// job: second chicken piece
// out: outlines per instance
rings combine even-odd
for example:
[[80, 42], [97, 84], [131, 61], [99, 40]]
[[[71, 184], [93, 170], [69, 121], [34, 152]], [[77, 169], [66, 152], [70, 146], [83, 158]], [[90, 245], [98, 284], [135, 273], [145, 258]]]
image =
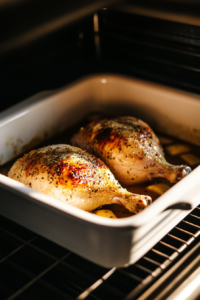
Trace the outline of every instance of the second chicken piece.
[[72, 138], [72, 144], [86, 150], [102, 159], [111, 170], [117, 179], [122, 183], [128, 185], [137, 184], [158, 177], [162, 177], [168, 179], [171, 183], [175, 183], [187, 175], [191, 170], [191, 168], [183, 165], [175, 166], [168, 163], [165, 159], [162, 147], [160, 144], [159, 140], [151, 128], [145, 122], [133, 117], [119, 117], [117, 118], [100, 120], [92, 122], [84, 128], [81, 128], [79, 132]]

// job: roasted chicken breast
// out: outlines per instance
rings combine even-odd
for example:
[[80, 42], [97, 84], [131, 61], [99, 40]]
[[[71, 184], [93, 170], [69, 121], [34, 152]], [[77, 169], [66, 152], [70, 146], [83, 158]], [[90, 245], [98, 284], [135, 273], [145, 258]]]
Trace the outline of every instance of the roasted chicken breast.
[[123, 205], [133, 213], [138, 213], [151, 203], [151, 197], [144, 195], [133, 194], [122, 188], [106, 165], [99, 159], [81, 149], [72, 146], [60, 144], [62, 145], [55, 145], [42, 148], [32, 151], [16, 161], [9, 172], [8, 176], [26, 185], [69, 204], [84, 210], [89, 211], [93, 210], [105, 204], [117, 203]]
[[175, 166], [168, 163], [165, 159], [162, 147], [160, 144], [159, 140], [151, 128], [145, 122], [133, 117], [117, 117], [119, 118], [108, 119], [104, 119], [92, 122], [85, 127], [80, 129], [78, 133], [73, 136], [72, 140], [72, 144], [81, 148], [89, 152], [102, 159], [104, 162], [110, 169], [116, 178], [122, 183], [128, 185], [137, 184], [146, 181], [148, 181], [156, 177], [162, 177], [168, 179], [171, 183], [175, 183], [181, 179], [191, 171], [191, 168], [183, 165]]

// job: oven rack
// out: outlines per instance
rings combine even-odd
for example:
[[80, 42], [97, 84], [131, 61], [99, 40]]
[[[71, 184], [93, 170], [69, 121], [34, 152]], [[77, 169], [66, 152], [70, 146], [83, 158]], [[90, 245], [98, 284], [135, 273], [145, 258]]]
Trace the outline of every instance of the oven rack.
[[144, 256], [136, 263], [127, 268], [117, 269], [106, 269], [88, 261], [50, 241], [9, 220], [1, 215], [0, 218], [0, 299], [12, 300], [35, 299], [86, 299], [90, 300], [123, 299], [136, 299], [147, 290], [150, 285], [155, 284], [173, 268], [174, 263], [182, 259], [188, 255], [189, 251], [195, 251], [200, 235], [200, 204]]

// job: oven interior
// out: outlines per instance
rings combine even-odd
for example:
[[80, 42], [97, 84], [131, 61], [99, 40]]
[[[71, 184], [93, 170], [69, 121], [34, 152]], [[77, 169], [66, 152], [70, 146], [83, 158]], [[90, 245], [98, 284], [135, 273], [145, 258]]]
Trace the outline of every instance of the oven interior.
[[[25, 5], [23, 1], [0, 7], [1, 21], [5, 30], [1, 37], [0, 65], [1, 90], [0, 88], [1, 111], [41, 91], [59, 88], [85, 75], [104, 73], [122, 74], [162, 84], [196, 94], [200, 92], [199, 79], [200, 57], [199, 58], [200, 32], [199, 6], [198, 1], [151, 1], [151, 5], [144, 1], [126, 1], [112, 4], [105, 1], [105, 7], [90, 7], [90, 1], [86, 1], [87, 15], [79, 14], [70, 22], [66, 21], [74, 8], [72, 3], [71, 9], [65, 6], [64, 1], [59, 1], [56, 6], [51, 2], [30, 1]], [[57, 299], [166, 299], [195, 271], [198, 265], [200, 226], [200, 204], [151, 250], [135, 264], [127, 268], [119, 269], [105, 269], [90, 262], [47, 240], [1, 216], [0, 221], [0, 244], [2, 245], [0, 253], [0, 295], [2, 299]], [[199, 296], [194, 293], [194, 300]]]
[[137, 1], [124, 1], [115, 6], [107, 7], [89, 14], [70, 23], [57, 23], [56, 21], [70, 14], [70, 9], [64, 5], [65, 1], [61, 1], [54, 8], [53, 1], [48, 2], [49, 10], [45, 9], [47, 2], [31, 1], [25, 5], [24, 1], [16, 1], [15, 5], [2, 5], [0, 12], [2, 25], [4, 29], [0, 39], [1, 44], [0, 55], [1, 70], [0, 68], [1, 87], [0, 94], [2, 110], [41, 91], [50, 90], [61, 87], [85, 75], [100, 73], [111, 73], [122, 74], [147, 80], [195, 93], [199, 93], [199, 68], [200, 64], [199, 51], [199, 41], [200, 31], [198, 15], [199, 11], [198, 1], [185, 1], [180, 5], [181, 1], [161, 1], [162, 5], [157, 1], [151, 1], [151, 15], [149, 11], [148, 1], [140, 1], [141, 12], [138, 14]]

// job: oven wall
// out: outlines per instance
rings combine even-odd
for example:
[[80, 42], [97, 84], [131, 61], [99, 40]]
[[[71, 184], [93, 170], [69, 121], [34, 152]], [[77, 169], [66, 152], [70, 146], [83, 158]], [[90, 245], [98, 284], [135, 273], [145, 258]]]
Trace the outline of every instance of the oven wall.
[[129, 0], [111, 9], [103, 9], [99, 14], [100, 57], [103, 62], [100, 67], [102, 71], [120, 72], [131, 76], [138, 77], [195, 93], [200, 93], [199, 77], [200, 67], [200, 2], [192, 0], [190, 1], [165, 1]]

